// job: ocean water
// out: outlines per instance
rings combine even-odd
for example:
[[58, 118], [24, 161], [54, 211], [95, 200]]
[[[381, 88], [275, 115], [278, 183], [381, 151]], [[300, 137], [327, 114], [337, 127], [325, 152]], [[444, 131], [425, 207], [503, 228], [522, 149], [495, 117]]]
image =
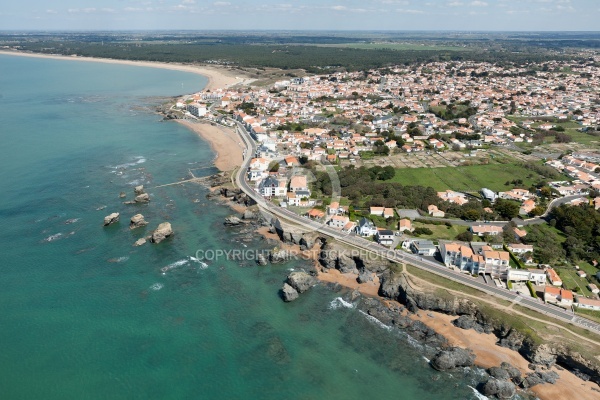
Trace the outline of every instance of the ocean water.
[[[156, 189], [152, 187], [184, 179], [191, 167], [198, 175], [214, 173], [211, 148], [198, 137], [176, 123], [162, 122], [151, 110], [166, 97], [200, 90], [207, 82], [197, 75], [149, 68], [4, 56], [0, 56], [0, 344], [0, 399], [353, 399], [376, 398], [415, 399], [461, 399], [478, 398], [470, 386], [477, 384], [477, 371], [464, 370], [451, 374], [432, 371], [418, 344], [401, 332], [391, 330], [337, 299], [348, 295], [319, 284], [294, 303], [283, 303], [277, 295], [289, 268], [303, 267], [300, 263], [260, 267], [251, 262], [220, 260], [202, 262], [192, 259], [197, 250], [265, 249], [271, 246], [259, 237], [243, 245], [238, 230], [224, 228], [221, 221], [232, 211], [205, 199], [206, 189], [193, 183]], [[170, 221], [176, 236], [161, 244], [132, 247], [134, 241], [147, 234], [161, 222]], [[136, 184], [145, 184], [152, 199], [148, 205], [124, 205], [118, 195], [123, 190], [131, 200]], [[150, 225], [130, 232], [128, 219], [141, 211]], [[120, 211], [122, 222], [106, 228], [102, 226], [103, 216]]]

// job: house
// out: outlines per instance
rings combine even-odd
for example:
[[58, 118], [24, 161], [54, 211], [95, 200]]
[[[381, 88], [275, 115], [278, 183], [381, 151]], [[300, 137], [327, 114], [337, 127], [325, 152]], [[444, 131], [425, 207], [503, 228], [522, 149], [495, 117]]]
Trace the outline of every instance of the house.
[[445, 215], [445, 213], [444, 212], [439, 210], [437, 206], [433, 205], [429, 205], [428, 208], [428, 214], [434, 217], [439, 217], [443, 218]]
[[460, 243], [440, 241], [440, 251], [444, 264], [449, 267], [457, 267], [462, 271], [467, 271], [470, 273], [475, 274], [479, 273], [480, 266], [485, 263], [483, 256], [476, 254], [471, 247]]
[[285, 160], [286, 166], [290, 167], [299, 166], [300, 164], [297, 158], [293, 156], [289, 156], [284, 159]]
[[593, 299], [589, 299], [582, 296], [578, 296], [577, 301], [577, 302], [573, 304], [578, 308], [593, 310], [600, 311], [600, 300]]
[[370, 215], [384, 216], [383, 215], [383, 213], [385, 208], [383, 207], [371, 206], [370, 209]]
[[419, 255], [426, 256], [432, 256], [436, 254], [437, 249], [433, 242], [428, 240], [416, 240], [411, 242], [410, 247], [413, 252]]
[[508, 271], [510, 268], [509, 261], [510, 257], [508, 252], [504, 251], [499, 251], [487, 250], [483, 252], [484, 262], [484, 266], [480, 266], [478, 273], [481, 274], [483, 273], [491, 275], [493, 277], [506, 278]]
[[562, 281], [554, 269], [550, 268], [547, 268], [546, 271], [547, 276], [550, 282], [553, 286], [561, 287], [563, 283], [562, 282]]
[[437, 192], [437, 196], [441, 199], [455, 204], [462, 205], [468, 202], [464, 193], [456, 192], [451, 190], [447, 190], [444, 192]]
[[344, 210], [340, 208], [339, 202], [331, 202], [331, 203], [327, 208], [327, 214], [330, 215], [339, 215], [341, 212], [342, 214]]
[[267, 176], [266, 178], [259, 182], [258, 189], [259, 193], [264, 197], [280, 197], [285, 196], [286, 192], [286, 179], [278, 179], [273, 176]]
[[306, 176], [300, 175], [296, 175], [291, 178], [290, 183], [290, 191], [296, 193], [294, 192], [303, 191], [308, 191], [307, 178]]
[[579, 277], [582, 278], [586, 278], [587, 276], [586, 272], [582, 270], [579, 270], [576, 272]]
[[324, 217], [326, 213], [321, 210], [314, 208], [307, 212], [307, 216], [311, 219], [320, 219]]
[[600, 289], [595, 284], [591, 283], [590, 282], [587, 286], [587, 287], [592, 293], [596, 294], [600, 293]]
[[533, 245], [517, 244], [509, 244], [507, 247], [509, 251], [510, 251], [514, 254], [522, 254], [530, 252], [532, 253], [534, 249], [533, 250]]
[[387, 245], [388, 246], [393, 244], [394, 236], [394, 235], [393, 231], [385, 229], [381, 230], [378, 230], [376, 237], [378, 242], [383, 245]]
[[412, 223], [410, 219], [401, 219], [398, 224], [398, 229], [400, 232], [404, 232], [409, 231], [407, 232], [411, 232], [415, 229], [412, 227]]
[[342, 232], [350, 233], [356, 231], [356, 223], [351, 221], [350, 221], [342, 228]]
[[520, 215], [526, 215], [530, 213], [535, 207], [535, 200], [531, 199], [524, 200], [520, 207], [519, 212]]
[[494, 236], [500, 234], [502, 234], [503, 230], [503, 228], [499, 226], [489, 225], [479, 225], [475, 226], [471, 226], [470, 230], [474, 234], [478, 235], [479, 236], [489, 235]]
[[376, 234], [377, 234], [377, 229], [373, 223], [373, 222], [364, 217], [360, 219], [356, 228], [357, 233], [361, 236], [366, 237], [372, 236]]
[[530, 280], [534, 285], [539, 286], [545, 286], [546, 284], [546, 271], [541, 269], [527, 269], [530, 273]]
[[550, 303], [558, 305], [562, 307], [570, 308], [573, 304], [573, 295], [572, 291], [560, 288], [548, 286], [544, 290], [544, 300], [546, 303]]
[[514, 227], [513, 230], [515, 237], [516, 240], [520, 240], [526, 236], [527, 235], [527, 231]]
[[332, 227], [340, 230], [344, 228], [349, 221], [349, 218], [346, 216], [342, 216], [334, 215], [329, 219], [328, 224]]

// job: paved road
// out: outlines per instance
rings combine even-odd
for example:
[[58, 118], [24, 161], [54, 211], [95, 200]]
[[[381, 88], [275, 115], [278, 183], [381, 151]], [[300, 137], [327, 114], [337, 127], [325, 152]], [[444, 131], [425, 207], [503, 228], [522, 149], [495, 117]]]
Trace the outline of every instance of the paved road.
[[513, 302], [517, 302], [521, 305], [557, 319], [600, 333], [600, 324], [577, 316], [572, 313], [561, 308], [543, 303], [541, 300], [532, 298], [528, 296], [521, 296], [507, 290], [488, 285], [466, 274], [452, 270], [441, 264], [413, 254], [406, 253], [402, 251], [388, 249], [376, 243], [351, 234], [341, 232], [321, 223], [300, 216], [285, 208], [278, 207], [267, 201], [249, 185], [245, 178], [245, 173], [256, 150], [256, 144], [242, 125], [238, 123], [238, 132], [246, 144], [248, 150], [241, 167], [235, 178], [238, 186], [261, 207], [275, 216], [292, 222], [308, 231], [316, 231], [360, 250], [368, 250], [394, 262], [406, 263], [463, 284], [494, 296]]

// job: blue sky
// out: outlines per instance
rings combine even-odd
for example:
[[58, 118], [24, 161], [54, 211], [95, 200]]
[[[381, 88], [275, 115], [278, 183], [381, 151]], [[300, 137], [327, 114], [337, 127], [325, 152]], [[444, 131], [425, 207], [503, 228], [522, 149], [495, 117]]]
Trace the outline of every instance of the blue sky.
[[215, 1], [193, 0], [28, 0], [4, 2], [0, 10], [0, 30], [38, 29], [43, 30], [117, 30], [190, 29], [194, 30], [213, 29], [253, 29], [384, 30], [582, 30], [600, 30], [600, 0], [353, 0], [306, 0], [300, 1], [278, 0], [219, 0]]

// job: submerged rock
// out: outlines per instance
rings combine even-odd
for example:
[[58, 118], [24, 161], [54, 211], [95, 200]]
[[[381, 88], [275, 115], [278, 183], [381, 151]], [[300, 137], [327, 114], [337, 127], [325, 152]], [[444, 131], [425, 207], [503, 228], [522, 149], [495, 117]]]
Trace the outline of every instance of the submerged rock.
[[296, 289], [293, 288], [293, 287], [286, 283], [285, 282], [281, 290], [282, 296], [284, 301], [286, 302], [290, 302], [296, 300], [299, 296], [299, 294]]
[[151, 240], [154, 243], [159, 243], [166, 239], [167, 238], [173, 235], [173, 231], [170, 223], [168, 222], [164, 222], [159, 225], [157, 229], [152, 233]]
[[443, 350], [436, 354], [431, 361], [432, 367], [440, 371], [445, 371], [454, 369], [460, 367], [470, 367], [474, 364], [475, 356], [471, 350], [457, 347], [453, 347], [447, 350]]
[[118, 213], [113, 213], [105, 217], [104, 218], [104, 226], [107, 226], [119, 221], [120, 214]]
[[257, 261], [256, 259], [257, 264], [263, 266], [267, 265], [268, 262], [266, 257], [262, 254], [258, 254], [257, 257]]
[[249, 210], [245, 210], [242, 216], [243, 219], [245, 220], [249, 220], [256, 219], [257, 217], [257, 215], [253, 212]]
[[126, 193], [124, 192], [120, 192], [119, 197], [120, 198], [124, 198], [126, 197]]
[[133, 229], [147, 225], [148, 223], [149, 222], [145, 221], [144, 216], [141, 214], [135, 214], [130, 220], [130, 224], [128, 228]]

